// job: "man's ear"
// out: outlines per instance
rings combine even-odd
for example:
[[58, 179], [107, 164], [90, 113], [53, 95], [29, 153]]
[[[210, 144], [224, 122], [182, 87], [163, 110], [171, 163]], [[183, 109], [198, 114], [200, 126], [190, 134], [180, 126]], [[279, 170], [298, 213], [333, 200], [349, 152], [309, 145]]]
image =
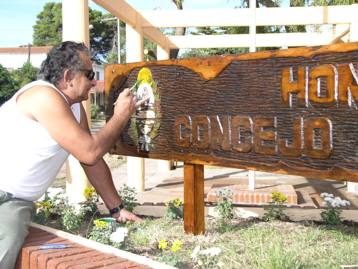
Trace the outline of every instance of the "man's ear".
[[70, 69], [66, 69], [64, 72], [63, 80], [65, 84], [70, 83], [71, 85], [73, 77]]

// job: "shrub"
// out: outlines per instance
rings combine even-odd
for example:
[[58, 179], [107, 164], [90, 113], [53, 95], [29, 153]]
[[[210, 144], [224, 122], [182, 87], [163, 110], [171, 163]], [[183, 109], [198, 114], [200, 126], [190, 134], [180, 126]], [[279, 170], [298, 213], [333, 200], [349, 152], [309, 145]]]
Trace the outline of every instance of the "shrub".
[[213, 247], [206, 249], [201, 250], [200, 246], [196, 246], [198, 247], [195, 247], [191, 255], [191, 257], [196, 264], [196, 268], [208, 269], [213, 268], [224, 268], [224, 264], [223, 263], [218, 261], [220, 255], [222, 251], [219, 247]]
[[73, 207], [72, 206], [68, 206], [64, 211], [61, 220], [62, 224], [65, 229], [70, 232], [74, 232], [79, 231], [80, 226], [83, 221], [83, 214], [81, 211], [79, 212]]
[[120, 195], [124, 206], [127, 210], [132, 212], [135, 207], [138, 203], [137, 197], [137, 193], [135, 189], [130, 187], [125, 184], [123, 185], [122, 185], [118, 192], [119, 196]]
[[277, 220], [288, 220], [288, 216], [283, 212], [284, 208], [284, 204], [287, 200], [286, 196], [280, 192], [272, 192], [271, 197], [271, 201], [268, 206], [265, 206], [264, 209], [266, 211], [263, 217], [264, 221]]
[[323, 198], [326, 203], [328, 207], [328, 208], [321, 212], [321, 217], [324, 222], [329, 225], [337, 225], [342, 223], [341, 216], [342, 211], [341, 207], [349, 206], [350, 202], [346, 200], [341, 199], [340, 197], [336, 196], [335, 198], [333, 194], [326, 193], [322, 193], [320, 196]]
[[217, 195], [219, 198], [219, 200], [215, 209], [218, 212], [219, 218], [222, 222], [233, 219], [234, 215], [233, 210], [232, 195], [232, 191], [229, 189], [224, 188], [217, 191]]
[[166, 205], [165, 217], [169, 219], [182, 219], [183, 217], [183, 205], [182, 201], [178, 198], [168, 202], [164, 205]]

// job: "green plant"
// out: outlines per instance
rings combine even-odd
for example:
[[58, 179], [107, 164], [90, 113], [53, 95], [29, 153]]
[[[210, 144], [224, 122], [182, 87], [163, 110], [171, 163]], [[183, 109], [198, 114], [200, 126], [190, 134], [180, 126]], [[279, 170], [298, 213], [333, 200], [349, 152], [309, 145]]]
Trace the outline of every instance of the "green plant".
[[215, 210], [218, 214], [219, 218], [221, 222], [225, 222], [229, 220], [233, 219], [234, 216], [232, 198], [231, 199], [232, 195], [233, 194], [231, 190], [226, 188], [222, 188], [224, 189], [221, 189], [216, 192], [217, 196], [219, 199], [216, 207]]
[[51, 219], [55, 219], [60, 216], [64, 210], [68, 205], [67, 200], [65, 196], [63, 190], [59, 191], [54, 188], [50, 188], [49, 190], [45, 192], [43, 200], [40, 200], [36, 202], [36, 214], [34, 219], [36, 223], [44, 224], [48, 223]]
[[85, 213], [83, 214], [88, 214], [92, 216], [98, 211], [97, 204], [97, 203], [99, 199], [98, 195], [93, 187], [88, 187], [84, 189], [85, 202], [81, 203], [82, 208], [80, 209]]
[[172, 242], [168, 242], [167, 240], [163, 239], [159, 241], [158, 245], [158, 249], [161, 250], [161, 254], [158, 256], [158, 260], [169, 265], [177, 267], [180, 267], [183, 262], [183, 258], [180, 252], [182, 249], [183, 242], [182, 241], [177, 239]]
[[67, 207], [66, 207], [63, 213], [61, 220], [63, 226], [66, 230], [70, 232], [74, 232], [78, 231], [83, 221], [83, 214], [80, 209], [78, 212], [73, 206], [69, 206]]
[[271, 201], [269, 205], [264, 207], [265, 213], [262, 218], [266, 221], [275, 220], [288, 220], [288, 219], [287, 215], [283, 212], [284, 208], [284, 204], [287, 200], [287, 198], [283, 193], [279, 192], [272, 192], [271, 197]]
[[207, 269], [214, 268], [224, 268], [224, 264], [218, 260], [220, 255], [222, 251], [219, 247], [213, 247], [201, 250], [201, 246], [196, 246], [193, 251], [191, 255], [192, 259], [196, 264], [198, 269], [199, 268]]
[[90, 110], [91, 116], [92, 119], [96, 119], [100, 109], [98, 105], [94, 104], [91, 104]]
[[177, 219], [182, 219], [183, 217], [183, 205], [182, 201], [178, 198], [165, 203], [166, 208], [165, 213], [165, 217], [172, 220]]
[[328, 207], [328, 208], [321, 212], [321, 217], [324, 222], [329, 225], [337, 225], [342, 223], [341, 216], [342, 211], [341, 207], [349, 206], [350, 202], [346, 200], [341, 199], [340, 197], [336, 196], [335, 198], [333, 194], [326, 193], [322, 193], [320, 196], [323, 198], [326, 203]]
[[98, 219], [93, 221], [94, 225], [91, 232], [88, 237], [89, 239], [105, 244], [111, 244], [110, 237], [113, 231], [113, 227], [111, 224], [111, 223]]
[[135, 189], [130, 187], [125, 184], [121, 186], [122, 187], [118, 190], [118, 194], [121, 196], [122, 200], [124, 206], [127, 210], [132, 212], [135, 206], [137, 206], [138, 202], [137, 197], [137, 193]]

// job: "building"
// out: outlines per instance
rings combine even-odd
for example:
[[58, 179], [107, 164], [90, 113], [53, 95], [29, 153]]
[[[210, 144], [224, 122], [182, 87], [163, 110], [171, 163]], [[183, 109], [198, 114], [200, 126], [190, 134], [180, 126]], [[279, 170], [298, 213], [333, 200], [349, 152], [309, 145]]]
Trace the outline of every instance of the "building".
[[[45, 46], [37, 47], [29, 45], [29, 46], [10, 48], [0, 48], [0, 64], [4, 67], [10, 71], [15, 70], [22, 67], [25, 62], [30, 61], [33, 66], [40, 69], [41, 64], [45, 59], [48, 52], [51, 50], [52, 46]], [[90, 92], [90, 96], [91, 104], [97, 105], [102, 112], [104, 109], [105, 102], [104, 91], [104, 69], [103, 65], [93, 64], [93, 69], [95, 73], [95, 79], [97, 80], [97, 84]]]
[[26, 61], [30, 61], [33, 66], [37, 68], [40, 68], [42, 62], [46, 57], [47, 53], [49, 52], [52, 47], [51, 46], [35, 47], [29, 46], [24, 47], [8, 48], [0, 48], [0, 64], [7, 69], [11, 71], [16, 69], [21, 68]]

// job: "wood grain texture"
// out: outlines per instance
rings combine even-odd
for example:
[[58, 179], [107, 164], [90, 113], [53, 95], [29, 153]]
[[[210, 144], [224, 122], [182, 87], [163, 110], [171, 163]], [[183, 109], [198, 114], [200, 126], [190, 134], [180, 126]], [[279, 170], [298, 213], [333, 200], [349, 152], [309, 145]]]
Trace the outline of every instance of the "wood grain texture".
[[184, 229], [186, 233], [195, 234], [193, 235], [203, 234], [205, 231], [204, 204], [204, 166], [202, 165], [188, 163], [184, 163]]
[[157, 135], [151, 140], [152, 148], [142, 152], [128, 131], [132, 123], [128, 123], [127, 129], [120, 135], [112, 153], [134, 156], [183, 161], [198, 164], [206, 164], [299, 175], [313, 178], [358, 181], [358, 111], [357, 107], [358, 95], [358, 42], [321, 47], [292, 49], [281, 51], [253, 53], [234, 56], [137, 63], [125, 65], [111, 65], [106, 67], [105, 87], [108, 93], [108, 106], [106, 114], [109, 119], [113, 113], [113, 104], [120, 92], [126, 87], [131, 87], [136, 81], [136, 77], [141, 67], [149, 67], [157, 84], [161, 100], [157, 105], [160, 117], [155, 118]]

